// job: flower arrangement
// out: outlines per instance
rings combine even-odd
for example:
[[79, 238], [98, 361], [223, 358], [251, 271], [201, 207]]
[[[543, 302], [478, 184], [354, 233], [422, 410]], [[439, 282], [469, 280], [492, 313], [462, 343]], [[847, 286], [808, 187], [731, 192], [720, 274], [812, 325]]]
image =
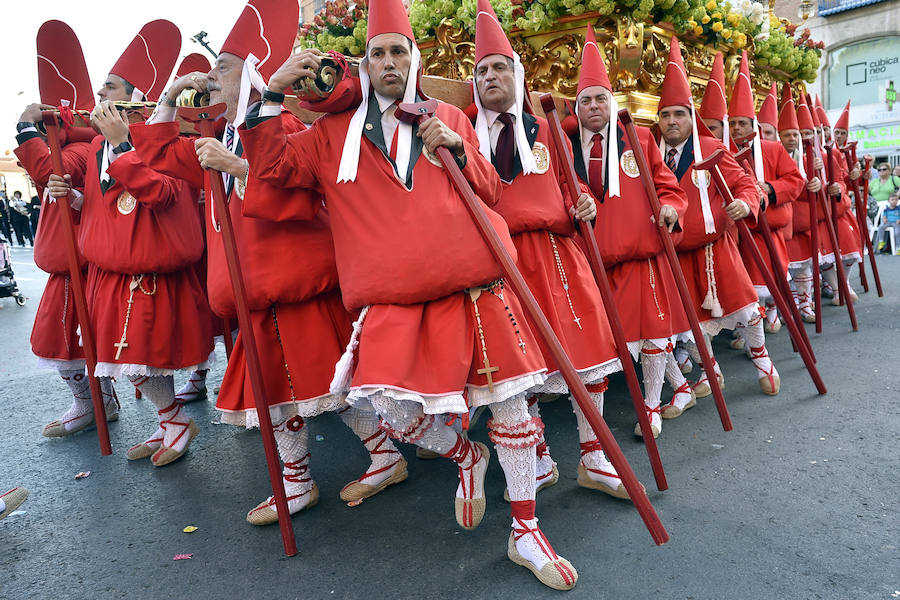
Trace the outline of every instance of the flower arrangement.
[[366, 17], [367, 0], [356, 0], [351, 4], [350, 0], [328, 0], [320, 13], [316, 15], [312, 22], [300, 25], [298, 35], [302, 47], [314, 47], [324, 50], [334, 50], [349, 55], [360, 55], [364, 52], [366, 41], [367, 21]]
[[811, 40], [809, 29], [804, 29], [799, 37], [793, 38], [798, 26], [790, 24], [786, 24], [776, 18], [772, 17], [770, 21], [770, 36], [766, 39], [756, 43], [756, 57], [758, 65], [771, 67], [786, 72], [793, 79], [800, 79], [812, 83], [816, 78], [818, 72], [821, 54], [821, 50], [825, 47], [824, 43]]

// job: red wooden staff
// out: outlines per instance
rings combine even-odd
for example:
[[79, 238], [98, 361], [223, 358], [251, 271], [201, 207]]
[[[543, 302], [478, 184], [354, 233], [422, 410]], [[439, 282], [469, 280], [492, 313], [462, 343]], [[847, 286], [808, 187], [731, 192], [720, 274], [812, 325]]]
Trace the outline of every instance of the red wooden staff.
[[[770, 259], [771, 272], [774, 276], [776, 283], [775, 288], [767, 285], [774, 299], [777, 293], [782, 296], [787, 307], [787, 312], [778, 309], [786, 321], [793, 320], [804, 344], [815, 363], [815, 356], [797, 305], [793, 302], [793, 295], [788, 284], [787, 274], [781, 267], [770, 227], [765, 213], [765, 209], [761, 208], [757, 216], [758, 230], [766, 246]], [[748, 146], [735, 155], [737, 162], [742, 165], [746, 173], [755, 179], [755, 160], [753, 156], [752, 147]], [[800, 351], [797, 343], [792, 335], [792, 341], [794, 352]]]
[[[584, 239], [590, 265], [597, 283], [615, 342], [620, 360], [639, 423], [658, 489], [664, 491], [668, 486], [649, 418], [645, 408], [643, 396], [626, 340], [622, 323], [615, 302], [592, 226], [588, 224], [578, 228]], [[572, 157], [564, 140], [563, 132], [552, 94], [546, 93], [540, 97], [541, 105], [550, 125], [550, 134], [558, 154], [563, 159], [563, 167], [566, 184], [570, 197], [574, 200], [580, 196], [580, 189]]]
[[[673, 242], [660, 219], [658, 230], [659, 235], [690, 325], [708, 382], [712, 391], [718, 413], [724, 430], [730, 432], [733, 428], [718, 378], [715, 372], [713, 360], [707, 347], [692, 298], [686, 284]], [[631, 115], [627, 109], [621, 109], [617, 115], [624, 128], [633, 152], [654, 218], [659, 219], [661, 208], [655, 186], [652, 180], [649, 167], [637, 134]]]
[[[72, 212], [68, 197], [56, 199], [60, 206], [72, 291], [80, 330], [90, 386], [94, 413], [101, 453], [104, 457], [112, 453], [105, 408], [99, 379], [94, 375], [97, 361], [96, 347], [90, 322], [78, 249], [76, 243]], [[55, 111], [45, 111], [42, 115], [46, 131], [53, 173], [61, 177], [65, 176], [58, 130], [58, 116]]]
[[[860, 236], [861, 248], [869, 253], [870, 264], [875, 282], [878, 296], [883, 298], [883, 290], [871, 238], [869, 234], [867, 219], [868, 179], [864, 184], [866, 188], [861, 194], [858, 179], [852, 181], [854, 194], [856, 201], [856, 213]], [[850, 170], [858, 166], [856, 151], [857, 142], [853, 141], [841, 148]], [[861, 257], [860, 270], [861, 279], [864, 275], [864, 257]], [[867, 292], [869, 286], [865, 286]], [[867, 158], [867, 168], [869, 162]]]
[[[492, 252], [512, 290], [518, 297], [537, 333], [549, 348], [572, 395], [578, 403], [583, 413], [620, 477], [634, 505], [656, 543], [660, 546], [669, 540], [669, 536], [649, 500], [643, 487], [639, 482], [569, 359], [513, 260], [491, 224], [480, 201], [473, 191], [462, 173], [449, 149], [445, 147], [437, 147], [437, 155], [455, 187], [463, 199], [469, 212], [483, 239]], [[438, 105], [436, 100], [419, 103], [400, 103], [396, 116], [407, 122], [421, 122], [433, 114]]]
[[[822, 333], [821, 290], [821, 280], [819, 262], [818, 217], [818, 198], [819, 194], [807, 191], [810, 223], [810, 237], [813, 289], [813, 301], [816, 316], [815, 327], [816, 333]], [[817, 177], [814, 162], [813, 146], [811, 140], [802, 140], [804, 161], [804, 167], [808, 182]]]
[[[839, 294], [839, 301], [846, 304], [853, 331], [858, 331], [858, 325], [854, 305], [849, 294], [849, 288], [840, 250], [837, 232], [837, 218], [836, 211], [833, 206], [828, 200], [831, 196], [823, 193], [825, 200], [826, 223], [834, 254], [835, 267], [838, 277], [838, 289], [834, 292]], [[836, 182], [836, 178], [840, 171], [834, 161], [835, 155], [832, 150], [832, 144], [828, 143], [826, 147], [825, 167], [829, 187]]]
[[[263, 444], [285, 553], [290, 557], [298, 553], [283, 481], [281, 467], [269, 412], [269, 406], [254, 331], [251, 325], [250, 314], [246, 298], [246, 291], [230, 213], [226, 203], [226, 195], [221, 172], [209, 169], [209, 177], [214, 205], [220, 221], [224, 251], [234, 294], [238, 325], [242, 333], [247, 366], [256, 407]], [[187, 121], [196, 123], [201, 137], [215, 138], [213, 121], [226, 110], [226, 105], [222, 103], [208, 107], [178, 107], [178, 115]], [[226, 319], [226, 338], [232, 335]]]
[[[765, 262], [744, 219], [736, 221], [740, 234], [741, 242], [763, 276], [767, 286], [771, 290], [778, 309], [783, 315], [789, 315], [788, 302], [793, 303], [791, 295], [786, 300], [783, 294], [778, 291], [778, 286], [775, 280], [778, 276], [773, 274]], [[799, 351], [809, 374], [819, 394], [826, 394], [827, 390], [818, 371], [812, 354], [806, 344], [797, 324], [792, 318], [788, 317], [785, 322], [791, 337]], [[694, 169], [709, 171], [719, 193], [725, 199], [726, 207], [736, 200], [728, 187], [717, 163], [724, 157], [724, 150], [719, 149], [700, 163], [694, 163]]]

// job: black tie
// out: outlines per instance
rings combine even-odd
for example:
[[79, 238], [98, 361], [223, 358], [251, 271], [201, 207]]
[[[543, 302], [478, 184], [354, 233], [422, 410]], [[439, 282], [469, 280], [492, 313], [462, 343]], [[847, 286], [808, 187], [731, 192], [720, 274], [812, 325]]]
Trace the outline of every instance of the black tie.
[[516, 145], [515, 140], [515, 133], [512, 116], [508, 113], [501, 113], [498, 118], [504, 126], [499, 135], [496, 147], [496, 168], [501, 179], [505, 181], [511, 181], [513, 177], [515, 152]]

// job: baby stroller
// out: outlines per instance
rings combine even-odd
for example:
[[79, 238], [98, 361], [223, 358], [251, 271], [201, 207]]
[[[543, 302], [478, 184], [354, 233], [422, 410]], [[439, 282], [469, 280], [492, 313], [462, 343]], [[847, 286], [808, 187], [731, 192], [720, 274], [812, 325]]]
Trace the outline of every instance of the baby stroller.
[[9, 247], [8, 243], [0, 242], [0, 298], [9, 297], [13, 297], [19, 306], [25, 306], [27, 299], [18, 289], [12, 268]]

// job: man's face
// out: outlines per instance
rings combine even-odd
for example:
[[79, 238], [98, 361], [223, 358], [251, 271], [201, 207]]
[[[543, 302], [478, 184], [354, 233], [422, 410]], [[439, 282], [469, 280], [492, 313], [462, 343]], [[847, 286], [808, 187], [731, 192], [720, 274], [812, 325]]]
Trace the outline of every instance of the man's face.
[[217, 57], [214, 67], [208, 74], [208, 91], [210, 95], [210, 104], [213, 105], [224, 102], [226, 106], [225, 118], [229, 123], [235, 120], [240, 92], [241, 77], [244, 61], [236, 55], [228, 53], [222, 53]]
[[763, 140], [774, 141], [778, 141], [778, 135], [777, 131], [775, 127], [768, 123], [764, 123], [760, 122], [759, 125], [760, 129], [760, 133]]
[[779, 136], [783, 145], [788, 152], [793, 152], [799, 148], [801, 143], [801, 139], [812, 139], [813, 134], [811, 130], [802, 130], [808, 133], [808, 138], [805, 137], [801, 138], [801, 131], [796, 129], [787, 129], [789, 130], [780, 131]]
[[729, 119], [730, 135], [732, 138], [737, 139], [745, 138], [753, 134], [753, 122], [751, 119], [744, 117], [734, 117]]
[[835, 128], [833, 131], [835, 143], [839, 146], [843, 146], [846, 145], [848, 138], [848, 130], [841, 128]]
[[606, 127], [609, 121], [610, 101], [610, 92], [601, 86], [591, 86], [584, 89], [578, 96], [576, 100], [578, 117], [581, 126], [593, 133], [598, 133]]
[[830, 127], [826, 125], [822, 124], [822, 128], [824, 139], [826, 142], [831, 140], [832, 138], [832, 131]]
[[717, 119], [705, 118], [703, 120], [707, 127], [710, 131], [717, 139], [722, 140], [724, 135], [724, 130], [722, 121]]
[[475, 81], [480, 100], [484, 107], [495, 112], [506, 112], [515, 102], [515, 80], [512, 60], [505, 56], [498, 54], [485, 56], [476, 66], [475, 75]]
[[98, 97], [100, 102], [107, 100], [112, 101], [131, 101], [131, 94], [126, 91], [126, 84], [125, 80], [118, 76], [113, 74], [109, 74], [103, 85], [97, 92]]
[[17, 191], [16, 190], [13, 194], [15, 199], [20, 199], [21, 197], [21, 192]]
[[688, 138], [692, 130], [691, 114], [688, 108], [680, 106], [671, 106], [663, 109], [658, 114], [661, 133], [666, 143], [672, 146], [676, 146]]
[[412, 56], [409, 39], [400, 34], [392, 33], [385, 33], [373, 37], [368, 44], [367, 56], [369, 64], [368, 71], [374, 90], [383, 96], [394, 99], [399, 99], [403, 97], [406, 88]]

